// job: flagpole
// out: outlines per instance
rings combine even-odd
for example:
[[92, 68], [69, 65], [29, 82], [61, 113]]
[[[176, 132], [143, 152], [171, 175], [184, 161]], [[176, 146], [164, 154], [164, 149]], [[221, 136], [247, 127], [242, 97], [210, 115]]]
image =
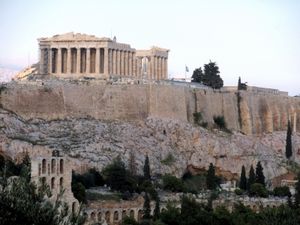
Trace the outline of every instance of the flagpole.
[[186, 77], [186, 64], [185, 67], [185, 83], [187, 78]]

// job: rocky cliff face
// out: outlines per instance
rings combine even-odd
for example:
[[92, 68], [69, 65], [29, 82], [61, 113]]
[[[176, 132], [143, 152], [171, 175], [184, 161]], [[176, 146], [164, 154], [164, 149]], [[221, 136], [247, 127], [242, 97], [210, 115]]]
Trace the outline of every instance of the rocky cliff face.
[[[10, 153], [12, 157], [16, 157], [23, 152], [27, 151], [34, 154], [34, 146], [44, 146], [51, 149], [57, 149], [71, 156], [75, 170], [82, 170], [85, 166], [96, 167], [100, 169], [110, 163], [112, 159], [120, 155], [127, 164], [131, 155], [134, 155], [137, 170], [141, 173], [145, 155], [149, 155], [152, 173], [157, 174], [171, 173], [181, 176], [188, 166], [199, 169], [207, 168], [211, 162], [217, 166], [219, 172], [229, 179], [238, 177], [242, 166], [245, 165], [248, 171], [251, 164], [254, 165], [261, 160], [266, 177], [270, 179], [287, 172], [285, 156], [285, 132], [275, 132], [259, 136], [245, 135], [238, 133], [229, 134], [215, 130], [208, 130], [178, 120], [150, 117], [144, 120], [130, 122], [120, 121], [106, 121], [94, 119], [89, 117], [73, 119], [51, 120], [36, 119], [26, 120], [11, 112], [4, 110], [0, 110], [0, 138], [2, 150]], [[300, 162], [299, 152], [300, 146], [300, 136], [298, 132], [293, 138], [294, 148], [294, 161]]]

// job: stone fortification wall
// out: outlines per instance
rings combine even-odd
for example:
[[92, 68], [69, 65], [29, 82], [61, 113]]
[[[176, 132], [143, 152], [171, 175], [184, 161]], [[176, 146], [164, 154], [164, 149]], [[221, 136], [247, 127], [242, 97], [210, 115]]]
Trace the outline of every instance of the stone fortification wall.
[[275, 94], [268, 91], [264, 92], [240, 91], [239, 93], [225, 90], [218, 91], [195, 85], [183, 85], [170, 82], [135, 84], [107, 83], [106, 81], [93, 80], [89, 81], [55, 81], [11, 83], [1, 88], [0, 102], [2, 107], [28, 120], [39, 118], [46, 120], [53, 120], [69, 118], [84, 118], [89, 117], [102, 120], [122, 120], [131, 121], [143, 120], [150, 116], [180, 120], [186, 122], [193, 122], [193, 112], [201, 112], [204, 122], [213, 123], [213, 117], [223, 115], [227, 123], [229, 129], [240, 130], [244, 133], [248, 134], [286, 130], [287, 120], [291, 120], [294, 131], [299, 131], [300, 127], [300, 104], [299, 98], [289, 97], [285, 95]]

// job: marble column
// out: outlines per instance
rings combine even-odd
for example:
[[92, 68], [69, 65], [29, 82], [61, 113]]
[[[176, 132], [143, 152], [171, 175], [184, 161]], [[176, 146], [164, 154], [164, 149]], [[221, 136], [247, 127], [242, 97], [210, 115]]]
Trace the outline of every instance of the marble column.
[[168, 58], [165, 58], [165, 74], [164, 79], [168, 79]]
[[57, 69], [56, 67], [57, 74], [61, 74], [62, 68], [62, 59], [61, 48], [58, 48], [57, 59]]
[[90, 48], [86, 48], [86, 74], [89, 74], [90, 72]]
[[117, 73], [117, 51], [115, 48], [113, 51], [113, 74], [116, 75]]
[[81, 65], [80, 67], [81, 63], [81, 50], [82, 49], [78, 48], [76, 50], [77, 57], [76, 58], [77, 63], [76, 61], [76, 73], [79, 74], [80, 74], [80, 69]]
[[132, 60], [133, 56], [132, 58], [132, 52], [128, 52], [129, 56], [129, 60], [128, 58], [129, 62], [129, 66], [128, 75], [132, 77], [133, 76], [132, 71]]
[[67, 74], [71, 74], [71, 48], [67, 48]]
[[128, 53], [126, 50], [124, 53], [124, 61], [125, 63], [124, 68], [125, 72], [124, 75], [127, 76], [128, 74]]
[[162, 72], [161, 79], [164, 79], [165, 75], [165, 59], [166, 58], [162, 57]]
[[116, 50], [116, 75], [120, 75], [120, 51], [118, 50]]
[[100, 48], [96, 48], [95, 64], [95, 73], [98, 74], [100, 73]]
[[48, 48], [48, 74], [52, 74], [52, 49], [50, 48]]
[[120, 74], [122, 77], [123, 73], [123, 62], [124, 64], [123, 56], [123, 52], [124, 51], [120, 50]]
[[108, 48], [104, 48], [104, 74], [105, 76], [109, 76], [108, 67], [109, 66], [108, 63], [108, 57], [109, 59], [108, 54]]

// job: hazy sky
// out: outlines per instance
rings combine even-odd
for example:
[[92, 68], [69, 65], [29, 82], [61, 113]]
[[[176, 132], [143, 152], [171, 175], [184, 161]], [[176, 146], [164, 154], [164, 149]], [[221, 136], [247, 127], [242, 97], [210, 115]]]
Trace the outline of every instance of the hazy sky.
[[99, 0], [0, 0], [0, 66], [15, 65], [26, 66], [37, 61], [38, 51], [37, 37], [47, 37], [72, 31], [95, 35], [101, 37], [117, 37], [117, 41], [130, 44], [137, 49], [145, 49], [154, 45], [170, 49], [169, 58], [169, 73], [171, 77], [184, 77], [185, 65], [189, 67], [188, 77], [192, 74], [193, 70], [212, 60], [217, 62], [225, 85], [236, 85], [239, 76], [250, 85], [276, 88], [287, 91], [292, 95], [300, 93], [300, 0], [218, 0], [146, 0], [107, 0], [103, 1]]

